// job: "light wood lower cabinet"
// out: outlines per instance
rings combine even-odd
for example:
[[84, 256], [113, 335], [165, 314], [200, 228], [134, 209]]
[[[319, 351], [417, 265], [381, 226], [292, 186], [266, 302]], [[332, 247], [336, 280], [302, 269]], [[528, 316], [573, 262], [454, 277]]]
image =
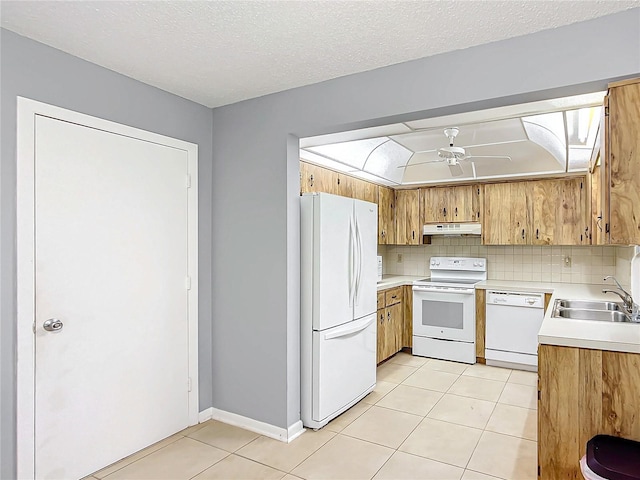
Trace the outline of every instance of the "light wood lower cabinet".
[[412, 295], [411, 286], [400, 286], [378, 292], [377, 329], [377, 362], [380, 363], [393, 355], [399, 351], [404, 347], [410, 347], [412, 335], [411, 320], [411, 307]]
[[568, 479], [581, 480], [579, 461], [585, 451], [586, 442], [596, 434], [605, 434], [640, 441], [640, 354], [636, 354], [546, 345], [539, 346], [538, 418], [538, 457], [540, 478], [545, 480]]

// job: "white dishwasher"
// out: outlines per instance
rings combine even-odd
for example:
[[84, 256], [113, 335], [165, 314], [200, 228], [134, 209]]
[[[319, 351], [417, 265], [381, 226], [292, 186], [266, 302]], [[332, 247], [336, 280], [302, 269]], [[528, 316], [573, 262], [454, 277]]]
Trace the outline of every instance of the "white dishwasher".
[[486, 295], [486, 325], [485, 356], [487, 364], [527, 370], [537, 371], [538, 334], [544, 315], [544, 294], [507, 291], [488, 291]]

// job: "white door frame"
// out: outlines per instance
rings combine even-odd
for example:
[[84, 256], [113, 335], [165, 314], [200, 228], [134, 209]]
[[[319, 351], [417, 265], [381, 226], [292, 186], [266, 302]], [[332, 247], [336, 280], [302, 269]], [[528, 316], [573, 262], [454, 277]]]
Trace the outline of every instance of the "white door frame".
[[17, 478], [34, 478], [35, 472], [35, 336], [33, 332], [35, 325], [35, 267], [34, 262], [35, 240], [35, 116], [44, 116], [121, 135], [183, 150], [187, 153], [190, 185], [187, 202], [188, 256], [187, 263], [191, 286], [188, 292], [188, 365], [191, 388], [189, 392], [189, 425], [198, 424], [198, 223], [198, 146], [194, 144], [28, 99], [17, 97], [17, 199], [16, 216], [17, 226], [17, 315], [16, 319], [17, 345]]

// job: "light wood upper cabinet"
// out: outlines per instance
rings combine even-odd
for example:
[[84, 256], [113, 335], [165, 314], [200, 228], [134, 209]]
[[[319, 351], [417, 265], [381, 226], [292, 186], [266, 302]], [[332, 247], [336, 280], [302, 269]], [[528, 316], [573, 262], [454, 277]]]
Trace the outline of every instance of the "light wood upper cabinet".
[[509, 203], [511, 228], [507, 236], [508, 244], [521, 245], [526, 245], [531, 244], [531, 230], [532, 226], [531, 217], [531, 202], [530, 185], [526, 182], [509, 183]]
[[422, 243], [422, 226], [420, 220], [419, 210], [420, 200], [420, 193], [417, 188], [412, 190], [396, 190], [396, 244], [401, 245], [416, 245]]
[[527, 181], [497, 184], [488, 184], [484, 186], [484, 202], [483, 243], [490, 245], [575, 245], [589, 244], [588, 229], [588, 208], [584, 186], [586, 181], [585, 177], [571, 177], [569, 178]]
[[560, 245], [576, 245], [589, 244], [590, 242], [588, 235], [589, 231], [588, 225], [589, 219], [587, 199], [585, 184], [587, 183], [585, 177], [573, 178], [557, 180], [558, 200], [558, 204], [556, 218], [556, 230], [554, 239], [554, 243]]
[[361, 200], [366, 201], [377, 204], [379, 199], [379, 186], [370, 182], [352, 177], [351, 180], [353, 184], [352, 189], [352, 198], [360, 199]]
[[301, 193], [318, 192], [322, 192], [334, 194], [339, 194], [338, 189], [338, 173], [334, 171], [327, 169], [305, 162], [300, 162], [301, 188]]
[[605, 153], [602, 157], [604, 164], [603, 180], [605, 184], [604, 198], [605, 208], [605, 237], [608, 242], [614, 244], [640, 244], [640, 78], [633, 81], [628, 81], [610, 85], [605, 105]]
[[532, 202], [533, 214], [532, 218], [534, 230], [532, 233], [532, 243], [536, 245], [550, 245], [554, 243], [556, 222], [556, 213], [557, 205], [554, 200], [558, 194], [558, 184], [553, 180], [543, 180], [532, 183]]
[[446, 187], [432, 187], [421, 189], [422, 205], [422, 217], [424, 223], [440, 223], [453, 221], [448, 218], [447, 214], [450, 213], [449, 200], [450, 188]]
[[378, 244], [395, 244], [396, 240], [395, 209], [395, 193], [393, 189], [380, 186], [379, 189], [378, 214], [378, 228], [379, 232], [378, 239]]
[[500, 183], [498, 184], [489, 184], [484, 186], [484, 219], [482, 223], [482, 240], [483, 244], [492, 245], [502, 245], [511, 244], [511, 193], [510, 184], [506, 183]]
[[473, 222], [478, 221], [480, 212], [481, 204], [480, 186], [465, 185], [463, 186], [439, 187], [421, 188], [422, 204], [422, 217], [424, 223], [465, 222]]

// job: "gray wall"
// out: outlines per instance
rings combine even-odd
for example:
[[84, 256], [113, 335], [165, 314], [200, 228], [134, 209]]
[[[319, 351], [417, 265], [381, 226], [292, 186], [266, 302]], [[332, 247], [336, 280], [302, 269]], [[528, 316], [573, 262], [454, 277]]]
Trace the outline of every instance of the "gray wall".
[[299, 378], [298, 325], [299, 317], [298, 156], [294, 138], [404, 120], [452, 113], [604, 89], [609, 80], [640, 75], [640, 8], [619, 14], [548, 31], [379, 69], [214, 109], [213, 152], [213, 221], [216, 226], [213, 248], [213, 406], [286, 428], [299, 419]]
[[200, 409], [208, 408], [212, 405], [211, 362], [211, 226], [212, 138], [212, 110], [207, 108], [17, 35], [3, 29], [1, 33], [1, 138], [0, 179], [1, 183], [0, 212], [0, 314], [0, 478], [9, 479], [15, 477], [15, 262], [16, 107], [16, 96], [22, 96], [198, 144], [199, 148], [199, 280], [200, 290], [199, 313], [199, 353]]

